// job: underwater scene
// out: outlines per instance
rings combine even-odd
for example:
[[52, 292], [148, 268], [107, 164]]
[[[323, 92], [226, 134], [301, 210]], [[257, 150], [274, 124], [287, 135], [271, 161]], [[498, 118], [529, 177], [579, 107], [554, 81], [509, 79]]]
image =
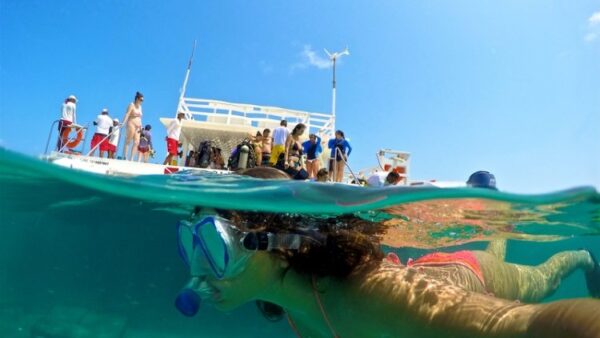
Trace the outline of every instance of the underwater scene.
[[[403, 263], [434, 251], [483, 250], [490, 241], [507, 240], [506, 262], [536, 266], [560, 251], [586, 249], [600, 256], [600, 194], [592, 187], [583, 187], [541, 195], [517, 195], [495, 190], [464, 188], [443, 189], [419, 187], [368, 188], [348, 185], [290, 181], [263, 180], [235, 175], [203, 175], [193, 172], [157, 176], [119, 177], [96, 175], [63, 168], [0, 148], [0, 337], [297, 337], [287, 320], [271, 321], [261, 314], [253, 301], [230, 311], [218, 311], [208, 304], [201, 304], [197, 315], [190, 317], [183, 316], [175, 306], [175, 299], [190, 277], [190, 270], [180, 258], [176, 225], [180, 220], [188, 219], [197, 207], [233, 210], [285, 213], [314, 218], [334, 218], [346, 215], [384, 225], [380, 237], [384, 253], [394, 252]], [[584, 271], [575, 269], [544, 302], [589, 296]]]

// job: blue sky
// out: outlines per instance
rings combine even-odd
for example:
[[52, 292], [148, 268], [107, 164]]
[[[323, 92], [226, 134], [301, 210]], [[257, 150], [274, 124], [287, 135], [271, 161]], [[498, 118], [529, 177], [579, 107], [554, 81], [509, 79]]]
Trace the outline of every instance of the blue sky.
[[485, 169], [495, 172], [501, 189], [516, 192], [545, 192], [581, 185], [600, 186], [600, 3], [596, 1], [358, 1], [168, 1], [0, 1], [0, 142], [7, 148], [35, 156], [43, 151], [51, 122], [59, 116], [61, 102], [69, 93], [78, 96], [78, 118], [90, 122], [104, 106], [121, 119], [137, 89], [145, 94], [144, 123], [153, 124], [159, 161], [164, 157], [163, 132], [157, 118], [173, 115], [193, 40], [199, 40], [188, 90], [188, 96], [276, 106], [327, 113], [331, 106], [331, 69], [323, 67], [324, 49], [340, 50], [349, 45], [351, 56], [343, 58], [338, 68], [337, 126], [349, 137], [354, 149], [350, 164], [356, 169], [375, 164], [375, 151], [384, 147], [412, 152], [412, 178], [464, 181], [474, 170]]

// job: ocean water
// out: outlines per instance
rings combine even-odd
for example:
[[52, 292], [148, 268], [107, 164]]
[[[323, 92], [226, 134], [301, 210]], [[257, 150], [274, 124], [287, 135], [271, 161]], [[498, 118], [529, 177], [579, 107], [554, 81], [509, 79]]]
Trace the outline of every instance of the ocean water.
[[[384, 240], [385, 250], [395, 250], [404, 261], [432, 250], [481, 249], [487, 240], [498, 238], [509, 239], [507, 261], [536, 265], [558, 251], [584, 247], [600, 253], [600, 195], [595, 189], [586, 187], [542, 195], [518, 195], [479, 189], [398, 188], [375, 189], [331, 184], [258, 180], [235, 176], [201, 176], [191, 173], [175, 175], [129, 178], [100, 176], [62, 168], [0, 148], [0, 337], [295, 337], [285, 321], [273, 324], [262, 318], [252, 303], [230, 313], [222, 313], [204, 306], [196, 317], [188, 318], [179, 314], [173, 305], [176, 294], [188, 279], [188, 274], [177, 253], [175, 225], [179, 219], [186, 218], [195, 206], [322, 215], [351, 214], [389, 224]], [[576, 272], [564, 281], [559, 290], [548, 300], [587, 296], [583, 273]]]

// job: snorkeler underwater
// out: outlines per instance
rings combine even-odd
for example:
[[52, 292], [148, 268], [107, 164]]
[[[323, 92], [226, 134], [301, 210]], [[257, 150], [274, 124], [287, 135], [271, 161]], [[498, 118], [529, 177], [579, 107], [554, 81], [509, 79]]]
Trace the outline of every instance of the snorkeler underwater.
[[465, 1], [150, 1], [38, 1], [0, 0], [0, 338], [188, 338], [219, 337], [252, 338], [600, 338], [600, 5], [597, 0]]

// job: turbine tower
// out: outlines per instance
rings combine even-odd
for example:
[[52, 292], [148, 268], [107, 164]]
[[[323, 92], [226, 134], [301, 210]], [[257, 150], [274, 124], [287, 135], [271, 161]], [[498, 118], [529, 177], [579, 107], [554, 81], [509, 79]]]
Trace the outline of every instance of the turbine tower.
[[346, 47], [343, 51], [339, 52], [330, 53], [327, 49], [324, 49], [329, 58], [332, 62], [333, 73], [332, 90], [332, 116], [335, 117], [336, 111], [336, 60], [342, 56], [346, 55], [350, 55], [350, 53], [348, 49], [348, 47]]

